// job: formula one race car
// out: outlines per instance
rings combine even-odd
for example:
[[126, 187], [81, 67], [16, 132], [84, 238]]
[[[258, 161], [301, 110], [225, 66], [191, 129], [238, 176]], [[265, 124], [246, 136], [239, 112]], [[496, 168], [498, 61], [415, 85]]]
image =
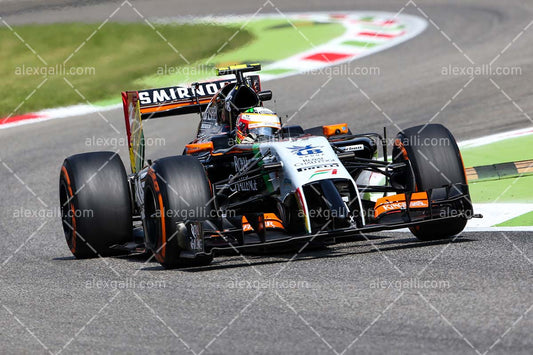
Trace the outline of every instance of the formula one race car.
[[[461, 156], [454, 137], [444, 126], [436, 124], [408, 128], [399, 133], [394, 141], [391, 162], [387, 157], [387, 138], [376, 133], [355, 134], [343, 123], [304, 129], [300, 126], [284, 126], [277, 115], [262, 105], [272, 97], [271, 91], [261, 89], [260, 76], [244, 74], [260, 70], [260, 64], [233, 66], [217, 69], [217, 75], [231, 78], [193, 84], [189, 87], [170, 87], [122, 93], [131, 164], [131, 174], [127, 175], [120, 157], [114, 152], [94, 152], [74, 155], [65, 159], [60, 174], [60, 199], [64, 232], [71, 252], [79, 258], [143, 252], [150, 253], [166, 268], [188, 265], [204, 265], [210, 263], [216, 251], [245, 249], [297, 241], [314, 241], [335, 242], [337, 237], [408, 227], [417, 238], [424, 241], [446, 238], [460, 233], [470, 218], [474, 217]], [[159, 117], [179, 115], [200, 112], [201, 120], [196, 139], [186, 146], [182, 154], [145, 162], [143, 121]]]

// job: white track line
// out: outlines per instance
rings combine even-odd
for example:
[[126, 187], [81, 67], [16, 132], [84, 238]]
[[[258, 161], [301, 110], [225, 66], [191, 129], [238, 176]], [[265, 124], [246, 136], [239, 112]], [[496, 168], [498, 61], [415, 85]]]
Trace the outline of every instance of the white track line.
[[463, 141], [458, 144], [460, 148], [465, 149], [484, 145], [504, 140], [533, 134], [533, 127], [529, 127], [521, 129], [500, 133], [491, 135], [477, 138]]

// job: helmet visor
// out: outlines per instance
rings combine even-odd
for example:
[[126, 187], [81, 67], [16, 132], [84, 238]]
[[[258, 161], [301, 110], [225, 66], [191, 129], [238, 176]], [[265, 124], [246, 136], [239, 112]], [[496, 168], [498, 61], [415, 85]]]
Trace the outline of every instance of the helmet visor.
[[251, 128], [250, 127], [249, 132], [254, 134], [259, 138], [271, 138], [275, 136], [279, 129], [278, 128], [270, 127], [257, 127], [255, 128]]

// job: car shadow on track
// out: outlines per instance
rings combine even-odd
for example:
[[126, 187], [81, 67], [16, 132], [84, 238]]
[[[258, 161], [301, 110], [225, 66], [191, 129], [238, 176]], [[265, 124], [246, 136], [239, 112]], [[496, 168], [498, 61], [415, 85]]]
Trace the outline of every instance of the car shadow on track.
[[77, 258], [73, 256], [66, 256], [62, 257], [58, 257], [51, 259], [54, 261], [64, 261], [77, 260]]
[[[443, 240], [422, 242], [413, 237], [398, 239], [394, 237], [382, 236], [356, 236], [354, 237], [347, 237], [337, 244], [329, 245], [321, 243], [310, 244], [294, 258], [295, 254], [302, 248], [302, 244], [291, 247], [289, 252], [286, 248], [281, 251], [271, 248], [267, 250], [259, 250], [251, 252], [243, 252], [242, 255], [247, 259], [236, 263], [234, 258], [229, 262], [222, 257], [227, 256], [238, 257], [237, 253], [227, 253], [216, 256], [212, 264], [207, 266], [183, 268], [177, 270], [192, 273], [217, 270], [230, 269], [264, 265], [270, 265], [286, 263], [290, 260], [293, 262], [299, 262], [317, 259], [332, 259], [361, 254], [368, 254], [398, 250], [430, 247], [440, 245], [465, 243], [477, 241], [476, 239], [461, 237]], [[143, 271], [150, 271], [165, 270], [161, 265], [154, 266], [142, 268]], [[276, 258], [276, 260], [265, 260], [265, 258]], [[355, 248], [364, 250], [352, 250]]]

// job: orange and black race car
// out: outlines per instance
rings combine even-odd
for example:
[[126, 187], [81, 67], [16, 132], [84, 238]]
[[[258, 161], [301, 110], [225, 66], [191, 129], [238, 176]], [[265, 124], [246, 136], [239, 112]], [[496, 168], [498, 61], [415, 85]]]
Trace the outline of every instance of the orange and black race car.
[[[404, 129], [393, 142], [392, 157], [388, 159], [386, 133], [353, 134], [346, 123], [327, 125], [305, 129], [300, 126], [283, 125], [279, 117], [263, 105], [273, 96], [271, 91], [261, 89], [259, 75], [245, 75], [260, 70], [260, 64], [232, 66], [218, 69], [217, 74], [225, 79], [193, 84], [189, 87], [170, 87], [122, 93], [130, 154], [131, 173], [127, 174], [120, 157], [114, 152], [96, 152], [73, 155], [65, 159], [60, 174], [60, 200], [64, 233], [71, 252], [79, 258], [143, 252], [150, 253], [165, 267], [209, 264], [217, 251], [250, 248], [299, 241], [334, 240], [338, 237], [408, 227], [417, 238], [424, 240], [447, 238], [461, 232], [470, 218], [474, 216], [460, 151], [452, 134], [443, 125], [431, 124]], [[201, 117], [197, 135], [181, 154], [145, 161], [143, 123], [157, 117], [174, 116], [197, 111]]]

